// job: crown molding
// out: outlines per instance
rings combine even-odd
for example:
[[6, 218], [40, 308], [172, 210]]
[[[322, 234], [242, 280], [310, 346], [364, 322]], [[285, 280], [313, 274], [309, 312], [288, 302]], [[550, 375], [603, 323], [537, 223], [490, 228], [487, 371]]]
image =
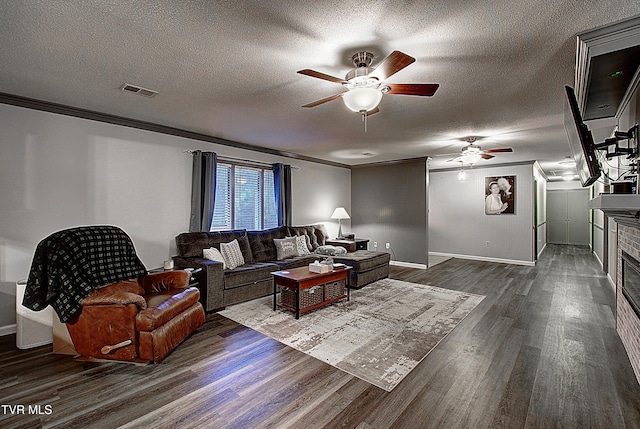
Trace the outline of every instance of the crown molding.
[[52, 113], [100, 122], [164, 134], [242, 149], [267, 154], [343, 168], [350, 169], [350, 165], [340, 163], [307, 156], [290, 152], [282, 151], [230, 140], [195, 132], [163, 125], [85, 109], [5, 93], [0, 93], [0, 103]]

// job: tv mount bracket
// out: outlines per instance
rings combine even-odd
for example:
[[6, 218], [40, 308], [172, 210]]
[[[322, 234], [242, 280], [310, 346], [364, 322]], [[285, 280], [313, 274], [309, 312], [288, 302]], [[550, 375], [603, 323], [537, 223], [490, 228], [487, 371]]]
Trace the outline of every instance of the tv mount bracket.
[[[595, 144], [595, 148], [602, 151], [606, 151], [606, 158], [609, 159], [618, 156], [627, 155], [627, 159], [634, 159], [638, 157], [638, 124], [636, 124], [626, 132], [616, 131], [613, 137], [607, 139], [602, 143]], [[627, 147], [620, 147], [619, 142], [625, 140], [627, 141]], [[614, 146], [614, 150], [610, 151], [610, 146]]]

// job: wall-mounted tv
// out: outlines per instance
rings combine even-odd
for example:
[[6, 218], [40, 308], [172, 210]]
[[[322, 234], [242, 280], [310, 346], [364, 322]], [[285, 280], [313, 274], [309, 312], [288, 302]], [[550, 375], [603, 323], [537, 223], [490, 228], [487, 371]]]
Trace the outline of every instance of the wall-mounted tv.
[[600, 166], [596, 157], [596, 150], [592, 135], [586, 124], [583, 121], [578, 106], [574, 90], [570, 86], [565, 86], [566, 94], [566, 100], [564, 112], [564, 123], [573, 157], [582, 186], [586, 187], [594, 183], [600, 177], [601, 173]]

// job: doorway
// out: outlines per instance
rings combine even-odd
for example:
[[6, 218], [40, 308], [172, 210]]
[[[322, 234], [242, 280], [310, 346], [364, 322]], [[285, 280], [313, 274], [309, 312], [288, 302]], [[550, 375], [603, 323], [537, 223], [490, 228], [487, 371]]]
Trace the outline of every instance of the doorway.
[[555, 244], [589, 245], [589, 211], [588, 207], [589, 195], [588, 189], [569, 189], [565, 190], [547, 190], [547, 210], [548, 242]]

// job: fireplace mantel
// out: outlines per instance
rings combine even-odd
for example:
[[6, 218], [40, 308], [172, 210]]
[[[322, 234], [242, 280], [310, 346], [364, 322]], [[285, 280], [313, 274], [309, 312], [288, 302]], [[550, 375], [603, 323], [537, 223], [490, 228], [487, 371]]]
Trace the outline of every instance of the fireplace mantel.
[[602, 210], [607, 216], [612, 217], [618, 222], [632, 223], [637, 226], [640, 225], [640, 195], [630, 194], [602, 194], [589, 201], [589, 208]]

